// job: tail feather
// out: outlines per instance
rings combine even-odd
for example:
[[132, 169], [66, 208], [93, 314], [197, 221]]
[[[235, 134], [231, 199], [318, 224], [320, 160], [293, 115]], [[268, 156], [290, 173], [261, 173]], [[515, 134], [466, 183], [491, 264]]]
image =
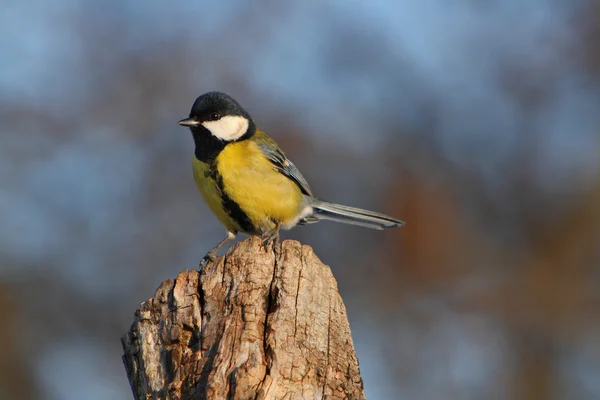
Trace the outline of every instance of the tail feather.
[[317, 199], [311, 198], [311, 202], [314, 212], [313, 216], [320, 220], [322, 219], [336, 221], [369, 228], [381, 230], [385, 228], [391, 228], [401, 226], [404, 222], [380, 213], [358, 208], [322, 201]]

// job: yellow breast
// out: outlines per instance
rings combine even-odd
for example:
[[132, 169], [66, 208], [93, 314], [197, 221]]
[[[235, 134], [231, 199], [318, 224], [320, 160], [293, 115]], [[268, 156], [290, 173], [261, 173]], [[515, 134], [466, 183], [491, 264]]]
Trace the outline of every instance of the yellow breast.
[[304, 198], [300, 189], [294, 182], [274, 169], [270, 161], [264, 156], [256, 143], [252, 139], [228, 144], [219, 154], [216, 159], [217, 168], [222, 178], [224, 191], [246, 214], [260, 232], [272, 230], [278, 222], [285, 224], [295, 220], [304, 204]]
[[195, 182], [206, 203], [211, 211], [217, 218], [229, 231], [234, 232], [240, 231], [240, 227], [238, 225], [227, 213], [222, 204], [222, 199], [216, 181], [210, 176], [208, 165], [200, 161], [195, 157], [193, 157], [193, 169]]

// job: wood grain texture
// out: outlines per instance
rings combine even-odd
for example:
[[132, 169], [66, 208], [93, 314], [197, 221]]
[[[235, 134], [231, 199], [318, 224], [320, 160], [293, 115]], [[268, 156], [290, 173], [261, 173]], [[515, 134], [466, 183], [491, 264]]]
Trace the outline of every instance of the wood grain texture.
[[330, 269], [319, 260], [310, 248], [294, 241], [284, 241], [275, 252], [263, 249], [258, 238], [252, 237], [235, 246], [228, 254], [210, 263], [200, 271], [183, 271], [173, 280], [163, 282], [152, 298], [141, 304], [130, 330], [122, 339], [127, 374], [136, 399], [364, 399], [363, 388], [345, 309]]

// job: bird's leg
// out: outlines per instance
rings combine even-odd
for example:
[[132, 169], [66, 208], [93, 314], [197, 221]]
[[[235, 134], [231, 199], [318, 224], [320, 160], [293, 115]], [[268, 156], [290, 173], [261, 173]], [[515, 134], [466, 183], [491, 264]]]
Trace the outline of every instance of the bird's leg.
[[232, 240], [236, 237], [236, 233], [235, 233], [231, 231], [227, 231], [227, 236], [203, 257], [200, 263], [200, 267], [204, 267], [207, 263], [216, 259], [218, 250], [227, 243]]
[[278, 223], [275, 230], [272, 241], [273, 245], [273, 251], [275, 255], [276, 258], [278, 258], [279, 254], [278, 248], [279, 242], [280, 236], [279, 238], [281, 224], [279, 223]]
[[274, 252], [279, 240], [279, 233], [280, 229], [282, 223], [278, 222], [273, 230], [267, 232], [260, 237], [263, 239], [262, 245], [266, 248], [267, 245], [272, 243], [273, 244], [273, 248]]

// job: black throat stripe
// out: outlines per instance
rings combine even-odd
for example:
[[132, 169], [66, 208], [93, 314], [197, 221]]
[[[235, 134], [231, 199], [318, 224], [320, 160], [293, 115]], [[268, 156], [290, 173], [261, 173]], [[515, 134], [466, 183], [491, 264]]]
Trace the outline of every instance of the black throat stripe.
[[257, 233], [255, 228], [247, 214], [243, 211], [239, 205], [227, 195], [224, 189], [223, 180], [220, 174], [217, 172], [215, 177], [215, 181], [219, 190], [221, 194], [221, 199], [222, 205], [225, 211], [239, 226], [241, 231], [246, 233], [253, 234]]
[[205, 178], [213, 181], [217, 187], [220, 194], [221, 202], [224, 212], [236, 222], [242, 232], [256, 235], [257, 231], [246, 213], [242, 210], [240, 206], [227, 195], [224, 189], [223, 180], [216, 167], [216, 158], [210, 162], [206, 163], [208, 167], [205, 172]]
[[[194, 153], [197, 159], [208, 164], [212, 163], [229, 142], [224, 141], [212, 135], [208, 129], [207, 129], [201, 125], [196, 127], [191, 127], [191, 129], [195, 145], [195, 151]], [[256, 127], [253, 121], [250, 120], [247, 132], [234, 142], [237, 142], [249, 139], [256, 133]]]
[[192, 128], [193, 137], [195, 145], [195, 150], [194, 152], [195, 156], [198, 160], [210, 165], [214, 162], [217, 156], [225, 147], [227, 143], [217, 138], [211, 134], [204, 128]]

